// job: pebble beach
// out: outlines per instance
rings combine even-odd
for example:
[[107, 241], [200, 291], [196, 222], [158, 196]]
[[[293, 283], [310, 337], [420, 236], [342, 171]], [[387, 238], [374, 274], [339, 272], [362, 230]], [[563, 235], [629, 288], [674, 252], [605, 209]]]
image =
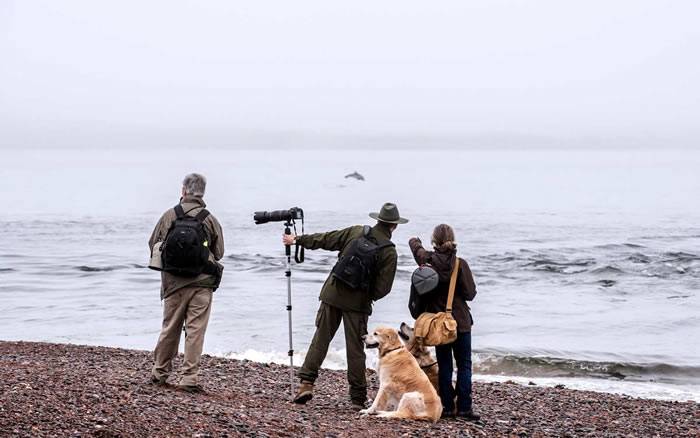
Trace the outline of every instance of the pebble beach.
[[[207, 393], [194, 395], [177, 390], [174, 386], [160, 387], [149, 384], [151, 352], [102, 347], [27, 342], [0, 342], [0, 436], [87, 436], [110, 437], [151, 436], [157, 437], [278, 436], [387, 436], [521, 436], [659, 436], [663, 437], [700, 436], [700, 406], [694, 402], [669, 402], [582, 391], [505, 383], [474, 383], [474, 401], [484, 421], [477, 424], [457, 419], [439, 421], [435, 424], [362, 417], [350, 407], [344, 371], [323, 370], [317, 382], [315, 398], [304, 407], [289, 403], [289, 375], [287, 366], [204, 356], [200, 376]], [[370, 397], [374, 395], [378, 386], [376, 374], [369, 370]], [[178, 375], [174, 374], [170, 381], [176, 384]]]

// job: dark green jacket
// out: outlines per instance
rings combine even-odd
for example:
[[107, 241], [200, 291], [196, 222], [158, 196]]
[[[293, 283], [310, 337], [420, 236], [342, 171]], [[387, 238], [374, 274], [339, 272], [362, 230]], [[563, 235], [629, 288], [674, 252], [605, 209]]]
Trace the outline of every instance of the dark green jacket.
[[[369, 292], [359, 291], [350, 289], [344, 284], [335, 280], [331, 273], [321, 289], [319, 300], [344, 310], [371, 314], [373, 301], [379, 300], [388, 294], [391, 290], [397, 266], [397, 255], [395, 247], [391, 246], [379, 250], [376, 274]], [[340, 251], [339, 256], [343, 254], [349, 243], [363, 235], [363, 226], [359, 225], [340, 230], [322, 233], [298, 236], [295, 242], [307, 249], [323, 249], [331, 251]], [[370, 235], [380, 243], [391, 239], [391, 233], [382, 227], [375, 225], [371, 230]]]

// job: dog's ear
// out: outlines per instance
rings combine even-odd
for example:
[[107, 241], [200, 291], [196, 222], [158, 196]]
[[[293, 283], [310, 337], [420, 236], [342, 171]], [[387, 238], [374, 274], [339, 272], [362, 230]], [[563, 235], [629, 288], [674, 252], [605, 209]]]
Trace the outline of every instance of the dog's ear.
[[400, 342], [398, 331], [391, 329], [389, 329], [384, 333], [386, 341], [387, 346], [400, 346], [404, 345]]

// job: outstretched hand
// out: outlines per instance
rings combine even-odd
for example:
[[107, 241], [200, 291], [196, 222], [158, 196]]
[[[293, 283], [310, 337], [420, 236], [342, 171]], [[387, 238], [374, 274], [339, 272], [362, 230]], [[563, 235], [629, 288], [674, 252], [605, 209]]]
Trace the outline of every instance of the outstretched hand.
[[295, 241], [296, 237], [296, 235], [294, 234], [283, 234], [282, 240], [284, 245], [287, 246], [293, 245]]

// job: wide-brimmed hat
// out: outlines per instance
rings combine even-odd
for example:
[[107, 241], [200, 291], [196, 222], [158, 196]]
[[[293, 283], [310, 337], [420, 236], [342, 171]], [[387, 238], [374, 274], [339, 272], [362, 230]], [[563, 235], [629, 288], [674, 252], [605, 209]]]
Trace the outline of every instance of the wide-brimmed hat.
[[382, 207], [379, 213], [369, 213], [369, 216], [372, 218], [382, 222], [394, 224], [405, 224], [410, 220], [400, 217], [399, 211], [396, 205], [392, 203], [385, 203]]

